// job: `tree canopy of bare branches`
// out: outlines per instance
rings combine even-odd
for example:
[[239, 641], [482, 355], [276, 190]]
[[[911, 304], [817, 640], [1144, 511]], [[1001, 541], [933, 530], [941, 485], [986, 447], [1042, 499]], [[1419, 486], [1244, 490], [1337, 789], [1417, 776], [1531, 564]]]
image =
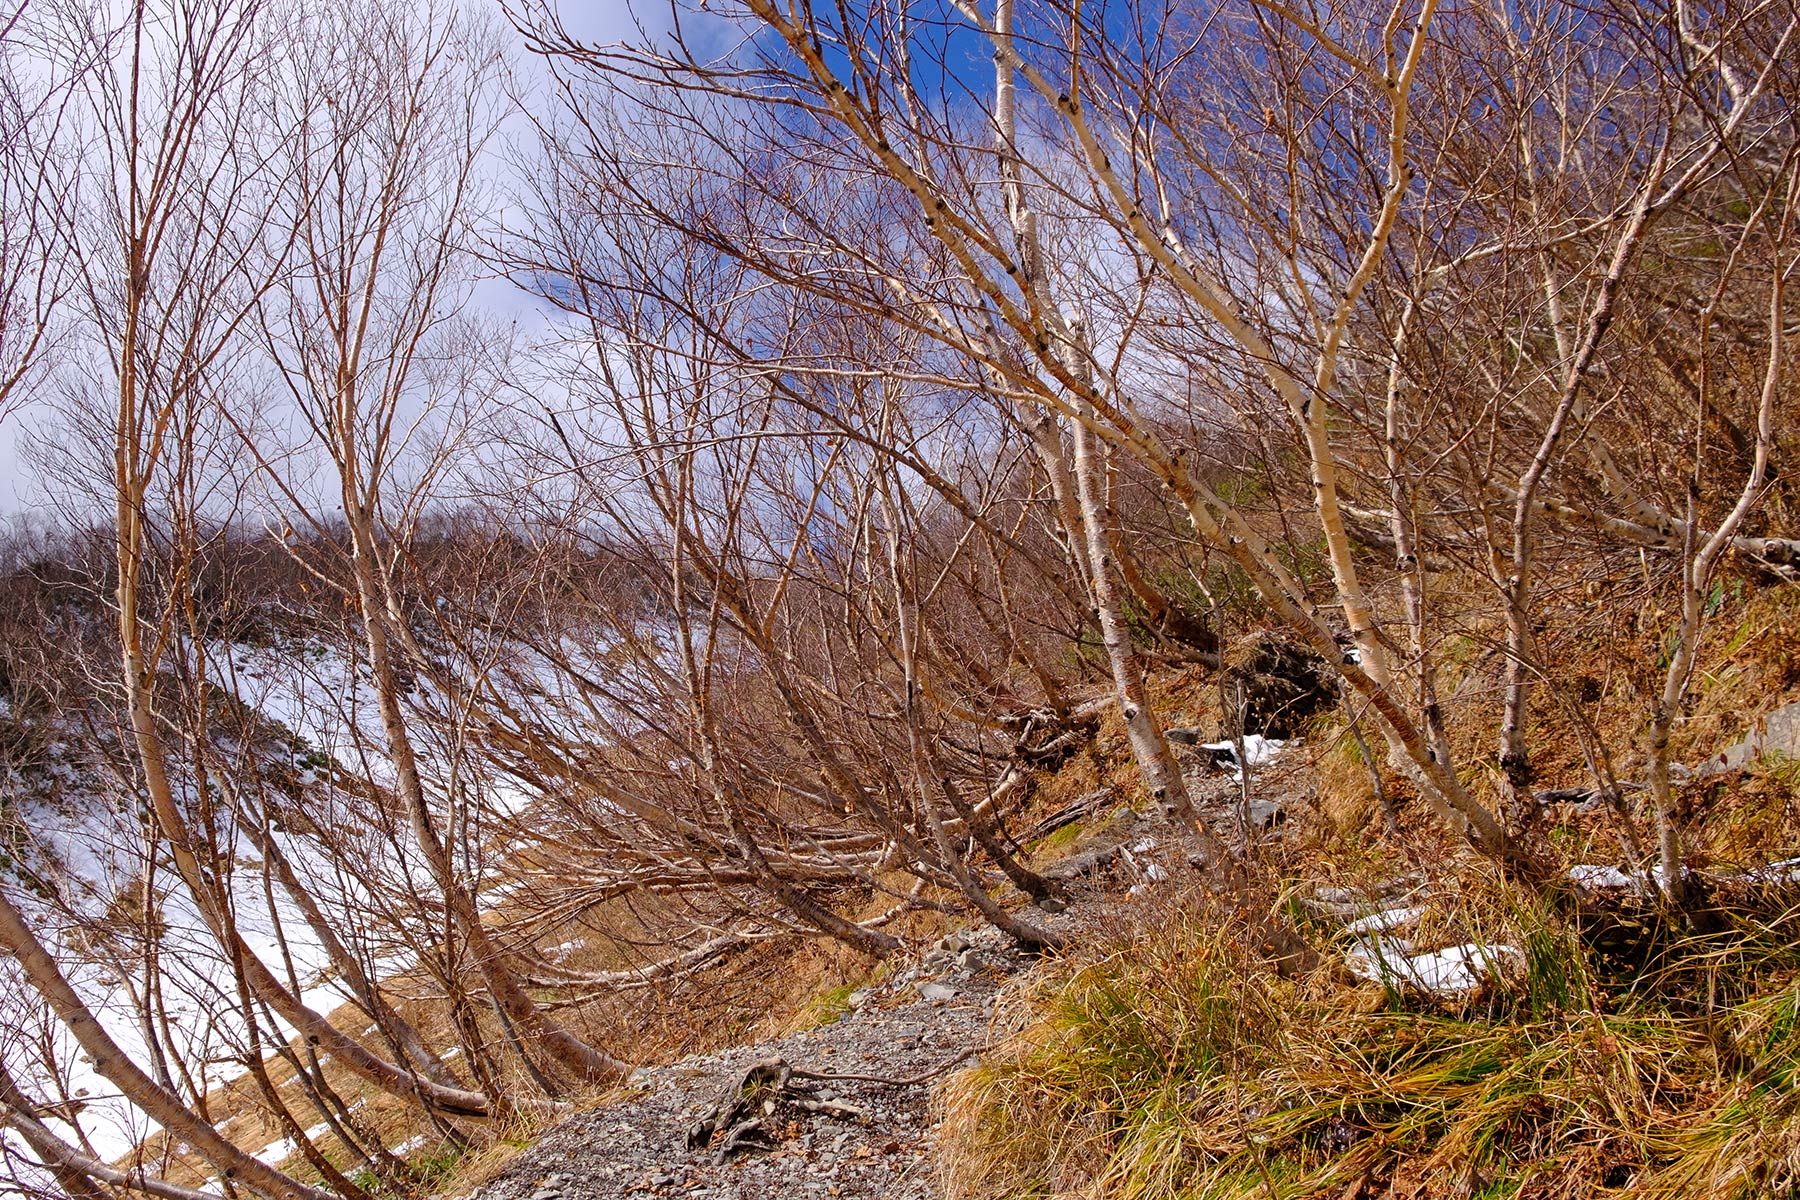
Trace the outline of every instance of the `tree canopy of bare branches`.
[[[1546, 897], [1564, 886], [1531, 822], [1543, 713], [1559, 713], [1630, 866], [1679, 914], [1693, 835], [1672, 756], [1722, 576], [1784, 585], [1800, 577], [1791, 456], [1800, 12], [1787, 0], [1612, 4], [1315, 0], [938, 0], [853, 6], [708, 0], [624, 45], [586, 44], [547, 0], [479, 7], [386, 0], [144, 0], [134, 4], [35, 2], [0, 10], [0, 421], [21, 412], [69, 528], [5, 545], [0, 728], [10, 871], [0, 882], [0, 1115], [45, 1180], [73, 1195], [197, 1196], [195, 1169], [279, 1200], [417, 1183], [336, 1084], [391, 1098], [446, 1142], [629, 1075], [633, 1051], [590, 1005], [677, 984], [751, 948], [818, 938], [871, 960], [905, 951], [913, 913], [983, 920], [1033, 952], [1065, 945], [1045, 919], [1066, 891], [1019, 844], [1041, 775], [1117, 727], [1143, 800], [1182, 824], [1205, 888], [1248, 909], [1254, 865], [1203, 815], [1170, 740], [1164, 666], [1232, 677], [1234, 633], [1270, 633], [1322, 678], [1327, 703], [1469, 854]], [[1561, 662], [1573, 593], [1624, 575], [1663, 649], [1625, 745]], [[252, 1088], [317, 1187], [224, 1134], [215, 1106], [227, 1085]], [[599, 967], [565, 965], [544, 943], [597, 916], [653, 934]], [[90, 799], [55, 846], [28, 827], [74, 777]], [[102, 1080], [120, 1133], [83, 1114]], [[525, 316], [509, 324], [481, 302], [504, 288]], [[1644, 804], [1628, 803], [1618, 763], [1640, 764]]]

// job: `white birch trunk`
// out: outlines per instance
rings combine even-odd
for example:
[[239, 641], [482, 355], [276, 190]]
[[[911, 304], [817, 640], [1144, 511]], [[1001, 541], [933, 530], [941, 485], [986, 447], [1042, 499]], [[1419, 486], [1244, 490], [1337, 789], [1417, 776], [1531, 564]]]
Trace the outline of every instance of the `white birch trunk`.
[[91, 1059], [96, 1072], [115, 1085], [126, 1098], [173, 1135], [184, 1140], [226, 1177], [274, 1200], [329, 1200], [327, 1194], [307, 1186], [243, 1152], [171, 1093], [152, 1080], [117, 1045], [57, 967], [54, 960], [10, 902], [0, 894], [0, 944], [15, 957], [24, 975]]

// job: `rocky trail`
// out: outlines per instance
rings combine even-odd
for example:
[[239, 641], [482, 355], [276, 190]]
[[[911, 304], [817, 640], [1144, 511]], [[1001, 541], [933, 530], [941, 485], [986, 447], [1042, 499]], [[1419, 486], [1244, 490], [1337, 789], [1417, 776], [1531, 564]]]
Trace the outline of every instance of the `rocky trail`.
[[[608, 1197], [675, 1197], [687, 1200], [777, 1200], [840, 1197], [873, 1200], [937, 1200], [932, 1095], [937, 1082], [979, 1058], [987, 1046], [996, 995], [1035, 961], [992, 926], [951, 933], [894, 976], [852, 995], [850, 1012], [821, 1028], [638, 1071], [628, 1095], [572, 1117], [514, 1158], [498, 1176], [465, 1200], [585, 1200]], [[1121, 809], [1092, 832], [1094, 850], [1072, 856], [1048, 873], [1068, 876], [1069, 909], [1036, 918], [1074, 943], [1108, 923], [1119, 906], [1170, 878], [1188, 852], [1186, 841], [1170, 823]], [[1215, 771], [1192, 781], [1210, 824], [1231, 840], [1239, 826], [1236, 786]], [[1273, 825], [1280, 817], [1281, 802], [1259, 799], [1256, 817]]]
[[[836, 1022], [807, 1032], [641, 1071], [634, 1078], [634, 1095], [571, 1118], [523, 1153], [478, 1194], [479, 1200], [562, 1200], [639, 1195], [714, 1200], [772, 1200], [779, 1197], [885, 1197], [894, 1200], [925, 1200], [938, 1194], [933, 1176], [931, 1094], [934, 1083], [982, 1052], [998, 987], [1030, 962], [992, 929], [948, 936], [914, 965], [880, 986], [855, 994], [852, 1010]], [[1066, 926], [1072, 913], [1048, 919]]]

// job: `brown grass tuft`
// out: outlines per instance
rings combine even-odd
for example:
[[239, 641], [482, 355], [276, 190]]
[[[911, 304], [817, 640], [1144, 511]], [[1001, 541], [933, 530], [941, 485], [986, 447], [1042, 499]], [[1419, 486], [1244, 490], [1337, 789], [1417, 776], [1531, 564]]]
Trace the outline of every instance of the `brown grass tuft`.
[[[996, 1020], [1004, 1039], [982, 1064], [947, 1081], [938, 1098], [945, 1120], [940, 1164], [947, 1194], [962, 1200], [1094, 1200], [1405, 1195], [1437, 1197], [1764, 1196], [1800, 1187], [1800, 964], [1791, 912], [1773, 912], [1704, 939], [1671, 931], [1639, 952], [1659, 968], [1622, 981], [1605, 976], [1584, 938], [1618, 928], [1604, 920], [1574, 926], [1519, 904], [1490, 879], [1440, 897], [1415, 935], [1423, 944], [1472, 937], [1522, 946], [1524, 969], [1472, 997], [1428, 1003], [1350, 981], [1335, 967], [1285, 981], [1257, 957], [1240, 921], [1221, 919], [1204, 901], [1182, 896], [1141, 917], [1104, 947], [1066, 962], [1009, 1001]], [[1724, 973], [1732, 985], [1709, 991], [1702, 981]]]

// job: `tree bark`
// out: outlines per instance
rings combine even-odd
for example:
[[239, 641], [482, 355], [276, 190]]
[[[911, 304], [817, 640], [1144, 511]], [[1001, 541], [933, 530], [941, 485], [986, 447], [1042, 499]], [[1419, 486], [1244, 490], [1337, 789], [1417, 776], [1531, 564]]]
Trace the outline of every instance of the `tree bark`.
[[145, 1074], [116, 1044], [65, 977], [11, 902], [0, 894], [0, 944], [15, 956], [24, 974], [91, 1059], [95, 1070], [149, 1117], [186, 1142], [229, 1180], [240, 1182], [272, 1200], [331, 1200], [329, 1195], [300, 1183], [240, 1150], [175, 1096]]

